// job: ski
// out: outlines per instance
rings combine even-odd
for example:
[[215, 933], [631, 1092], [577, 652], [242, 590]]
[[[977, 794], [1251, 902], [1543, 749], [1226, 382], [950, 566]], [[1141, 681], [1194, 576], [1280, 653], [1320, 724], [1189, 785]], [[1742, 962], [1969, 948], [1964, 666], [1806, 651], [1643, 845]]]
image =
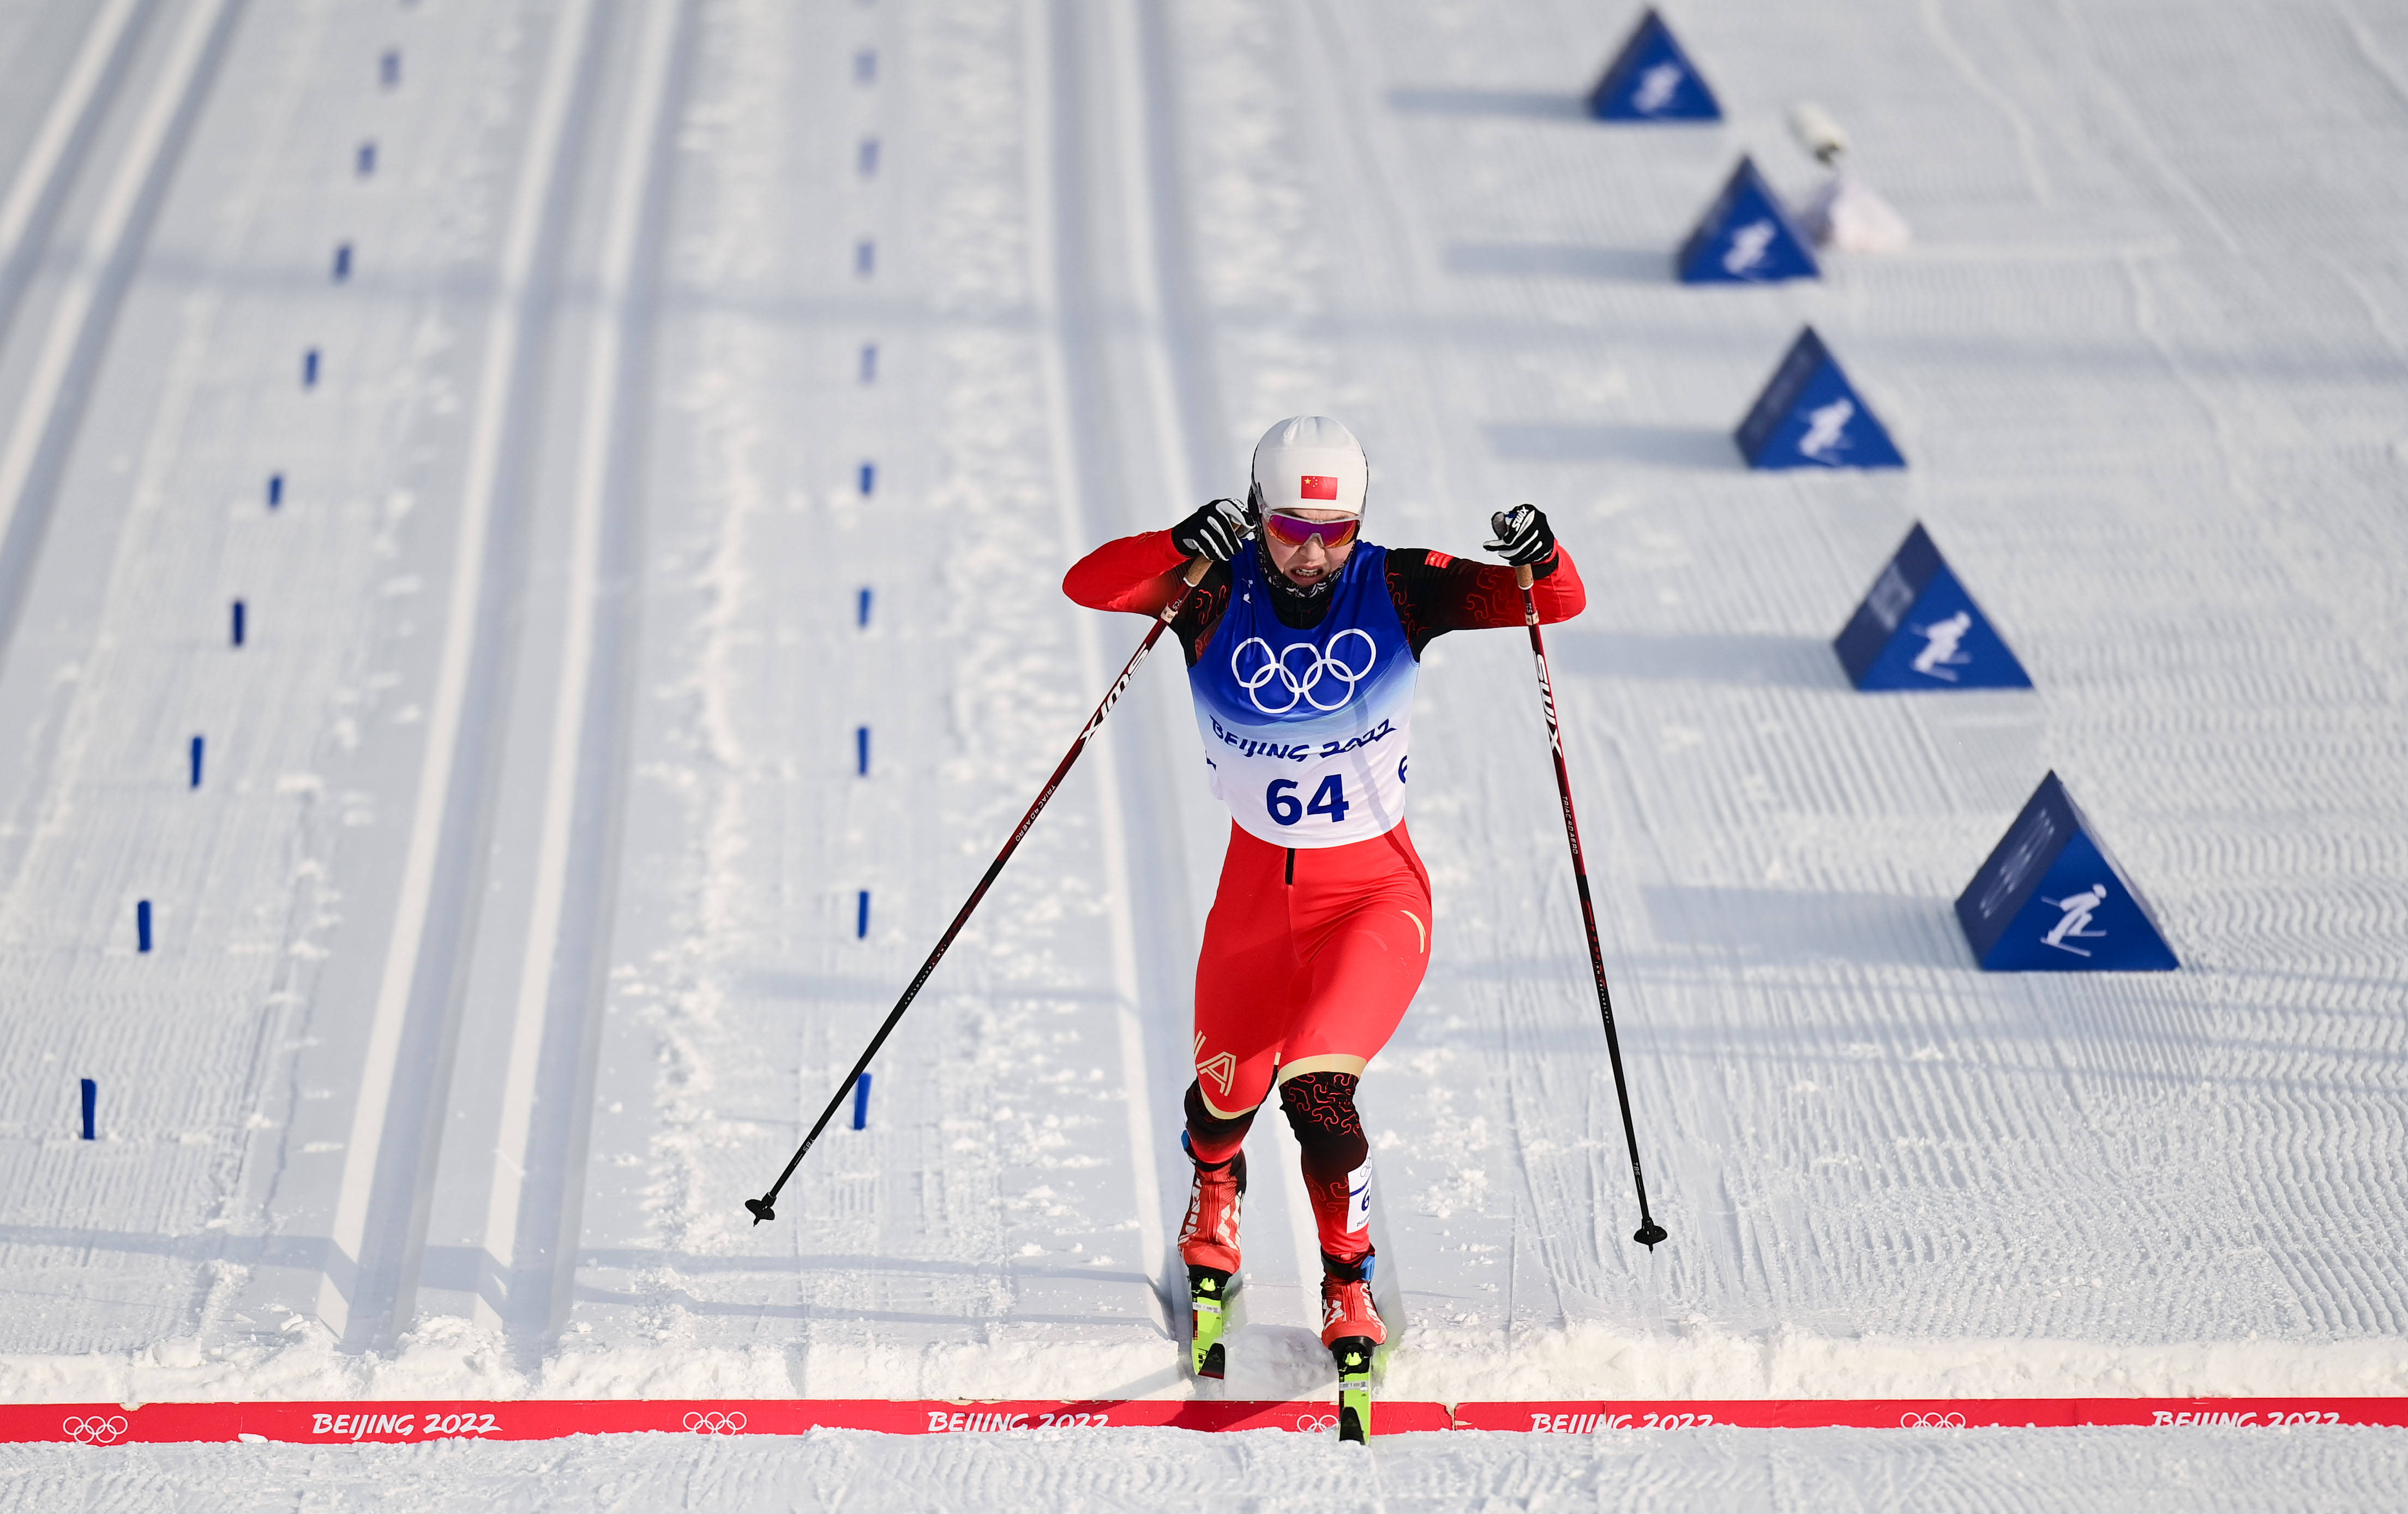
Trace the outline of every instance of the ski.
[[1231, 1304], [1232, 1274], [1212, 1268], [1190, 1264], [1188, 1268], [1191, 1296], [1191, 1364], [1195, 1377], [1220, 1380], [1226, 1374], [1226, 1344], [1222, 1338], [1229, 1326], [1228, 1310]]
[[[1371, 1402], [1376, 1388], [1383, 1381], [1392, 1354], [1406, 1334], [1407, 1312], [1383, 1211], [1372, 1206], [1368, 1215], [1376, 1261], [1368, 1273], [1375, 1310], [1381, 1319], [1383, 1339], [1367, 1353], [1368, 1360], [1350, 1364], [1347, 1348], [1368, 1345], [1362, 1336], [1341, 1339], [1331, 1348], [1338, 1373], [1340, 1435], [1342, 1442], [1368, 1443], [1373, 1432]], [[1375, 1167], [1377, 1158], [1367, 1156], [1367, 1168]], [[1377, 1172], [1370, 1172], [1370, 1184], [1378, 1186]]]
[[1339, 1439], [1343, 1443], [1367, 1444], [1372, 1432], [1371, 1400], [1374, 1372], [1383, 1352], [1366, 1336], [1349, 1336], [1333, 1343], [1330, 1348], [1339, 1377]]

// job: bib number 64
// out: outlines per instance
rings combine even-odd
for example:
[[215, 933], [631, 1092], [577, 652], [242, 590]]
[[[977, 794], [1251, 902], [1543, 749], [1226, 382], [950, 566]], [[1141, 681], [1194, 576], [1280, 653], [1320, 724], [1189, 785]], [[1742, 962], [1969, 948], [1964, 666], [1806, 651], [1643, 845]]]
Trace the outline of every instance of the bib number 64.
[[1333, 772], [1325, 777], [1307, 803], [1297, 796], [1298, 782], [1293, 779], [1280, 779], [1270, 782], [1266, 792], [1266, 806], [1272, 820], [1283, 827], [1297, 825], [1308, 815], [1325, 815], [1331, 824], [1343, 823], [1352, 806], [1345, 794], [1341, 773]]

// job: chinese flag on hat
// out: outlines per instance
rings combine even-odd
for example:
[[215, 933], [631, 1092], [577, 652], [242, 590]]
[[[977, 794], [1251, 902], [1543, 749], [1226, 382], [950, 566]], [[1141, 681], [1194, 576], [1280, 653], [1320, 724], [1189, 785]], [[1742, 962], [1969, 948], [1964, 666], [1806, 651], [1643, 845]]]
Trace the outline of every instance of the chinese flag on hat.
[[1299, 497], [1305, 499], [1319, 499], [1334, 501], [1338, 498], [1339, 479], [1334, 476], [1310, 475], [1299, 475]]

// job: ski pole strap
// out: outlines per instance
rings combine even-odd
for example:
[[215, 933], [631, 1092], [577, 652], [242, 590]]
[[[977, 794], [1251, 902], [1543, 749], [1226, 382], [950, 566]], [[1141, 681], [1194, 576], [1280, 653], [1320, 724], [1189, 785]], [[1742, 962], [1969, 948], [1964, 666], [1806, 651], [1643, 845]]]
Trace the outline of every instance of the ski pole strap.
[[1159, 617], [1165, 625], [1170, 624], [1184, 608], [1196, 587], [1210, 570], [1211, 564], [1209, 558], [1199, 556], [1190, 560], [1181, 575], [1186, 588], [1162, 610]]

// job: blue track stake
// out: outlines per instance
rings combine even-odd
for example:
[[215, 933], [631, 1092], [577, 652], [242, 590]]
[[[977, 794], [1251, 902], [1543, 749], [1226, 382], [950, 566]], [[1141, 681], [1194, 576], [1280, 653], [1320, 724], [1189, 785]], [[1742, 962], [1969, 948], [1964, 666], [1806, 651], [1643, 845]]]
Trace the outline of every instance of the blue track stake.
[[302, 381], [304, 388], [314, 387], [320, 379], [321, 354], [319, 349], [311, 348], [306, 352], [303, 364]]
[[874, 50], [862, 50], [856, 53], [854, 61], [854, 76], [857, 82], [867, 84], [876, 82], [878, 55]]
[[357, 149], [355, 161], [357, 176], [370, 177], [376, 169], [377, 147], [373, 140], [362, 142]]
[[873, 599], [873, 592], [870, 587], [865, 586], [858, 591], [857, 613], [857, 626], [866, 628], [870, 623]]
[[388, 89], [396, 87], [400, 81], [401, 72], [401, 52], [397, 50], [387, 50], [381, 55], [380, 62], [380, 79], [382, 86]]
[[284, 477], [280, 473], [270, 475], [266, 487], [266, 504], [269, 509], [279, 508], [282, 501], [284, 487]]
[[137, 901], [136, 914], [137, 942], [138, 952], [148, 953], [152, 950], [152, 905], [149, 900]]
[[201, 786], [203, 774], [205, 737], [195, 734], [190, 741], [190, 787], [196, 789]]
[[879, 169], [881, 147], [878, 137], [865, 137], [859, 143], [857, 158], [858, 173], [864, 178], [874, 177]]
[[[870, 910], [870, 891], [864, 889], [858, 892], [857, 899], [856, 939], [866, 939], [868, 932]], [[147, 904], [143, 907], [147, 912]]]
[[352, 248], [351, 243], [345, 242], [338, 245], [335, 251], [332, 276], [335, 281], [345, 281], [351, 271]]
[[860, 465], [858, 478], [860, 494], [867, 497], [874, 492], [875, 477], [875, 469], [872, 463], [865, 462]]
[[[872, 1074], [864, 1071], [855, 1083], [853, 1117], [853, 1129], [857, 1131], [866, 1130], [871, 1078]], [[89, 1115], [87, 1120], [87, 1138], [89, 1138]], [[92, 1086], [87, 1082], [87, 1090]]]
[[875, 241], [865, 238], [856, 244], [856, 272], [859, 277], [867, 278], [874, 274], [875, 261]]
[[878, 346], [874, 343], [865, 343], [860, 350], [860, 382], [866, 384], [876, 382], [878, 363]]
[[87, 1141], [96, 1140], [96, 1103], [97, 1090], [95, 1079], [84, 1078], [80, 1080], [81, 1139]]
[[231, 636], [232, 645], [238, 648], [244, 644], [246, 633], [246, 608], [243, 599], [235, 599], [231, 607]]
[[857, 774], [864, 776], [868, 775], [870, 748], [870, 730], [868, 727], [863, 726], [856, 728]]

